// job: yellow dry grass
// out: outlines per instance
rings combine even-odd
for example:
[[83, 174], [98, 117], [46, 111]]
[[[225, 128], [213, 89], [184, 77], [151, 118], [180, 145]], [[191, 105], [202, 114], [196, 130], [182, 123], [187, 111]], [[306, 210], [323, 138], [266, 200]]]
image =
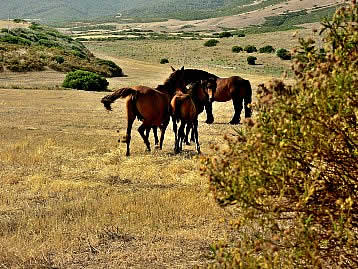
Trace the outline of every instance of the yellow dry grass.
[[[19, 73], [4, 72], [0, 73], [0, 195], [0, 268], [146, 268], [190, 268], [210, 261], [210, 244], [227, 236], [229, 229], [221, 220], [231, 214], [215, 203], [208, 189], [208, 180], [200, 176], [200, 165], [194, 145], [186, 146], [184, 152], [178, 155], [173, 154], [174, 140], [171, 123], [168, 127], [163, 150], [154, 149], [151, 153], [145, 152], [145, 145], [136, 130], [140, 122], [135, 123], [132, 133], [131, 157], [125, 157], [125, 144], [117, 144], [118, 135], [125, 133], [126, 121], [124, 102], [119, 99], [114, 105], [114, 112], [107, 113], [99, 100], [107, 93], [61, 90], [61, 84], [66, 74], [50, 71], [43, 72]], [[109, 79], [111, 89], [139, 84], [153, 86], [160, 84], [170, 73], [170, 66], [134, 58], [129, 53], [125, 58], [98, 48], [95, 55], [114, 61], [122, 67], [127, 77]], [[199, 117], [199, 137], [203, 154], [209, 154], [212, 146], [223, 144], [223, 134], [234, 135], [238, 127], [228, 125], [233, 113], [232, 103], [214, 103], [215, 124], [205, 125], [205, 113]], [[243, 75], [252, 82], [254, 91], [258, 84], [270, 79], [268, 75], [251, 72]], [[237, 74], [237, 70], [206, 66], [206, 70], [224, 76]], [[154, 41], [153, 46], [161, 45]]]
[[[230, 214], [216, 205], [208, 190], [208, 180], [200, 176], [199, 164], [194, 145], [186, 146], [184, 152], [178, 155], [173, 154], [173, 136], [170, 124], [168, 128], [162, 151], [157, 150], [147, 153], [143, 142], [136, 130], [140, 122], [134, 125], [130, 157], [125, 157], [125, 144], [117, 144], [117, 128], [122, 134], [126, 126], [124, 102], [120, 100], [115, 103], [113, 112], [107, 113], [100, 102], [103, 93], [68, 90], [0, 89], [0, 180], [2, 185], [0, 192], [0, 268], [58, 267], [63, 268], [143, 268], [149, 266], [156, 268], [186, 268], [209, 262], [210, 243], [226, 237], [227, 227], [219, 219]], [[215, 103], [214, 108], [216, 124], [209, 126], [204, 123], [205, 115], [200, 116], [199, 137], [204, 154], [208, 154], [212, 145], [222, 145], [224, 134], [235, 135], [235, 128], [227, 124], [232, 115], [232, 103]], [[17, 75], [19, 81], [26, 80], [26, 76], [33, 76], [39, 80], [41, 75], [56, 85], [56, 75], [50, 72]], [[156, 83], [161, 83], [170, 72], [163, 72], [168, 67], [162, 67], [162, 76]], [[135, 77], [134, 69], [127, 75]], [[57, 80], [61, 82], [62, 74], [58, 74]], [[133, 66], [140, 63], [133, 61]]]

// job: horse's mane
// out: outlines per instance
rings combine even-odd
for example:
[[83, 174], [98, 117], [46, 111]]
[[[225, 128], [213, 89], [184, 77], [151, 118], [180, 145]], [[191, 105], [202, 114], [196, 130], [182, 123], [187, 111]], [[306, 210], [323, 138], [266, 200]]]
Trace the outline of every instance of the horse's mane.
[[215, 78], [215, 79], [219, 78], [219, 77], [213, 74], [203, 70], [195, 69], [185, 69], [184, 72], [185, 79], [187, 82], [191, 82], [200, 80], [204, 80], [210, 78]]
[[170, 94], [174, 94], [176, 90], [178, 80], [182, 79], [182, 77], [178, 78], [178, 76], [182, 76], [182, 73], [179, 72], [183, 72], [182, 70], [178, 70], [170, 74], [170, 76], [165, 80], [163, 84], [158, 85], [156, 88], [156, 90]]

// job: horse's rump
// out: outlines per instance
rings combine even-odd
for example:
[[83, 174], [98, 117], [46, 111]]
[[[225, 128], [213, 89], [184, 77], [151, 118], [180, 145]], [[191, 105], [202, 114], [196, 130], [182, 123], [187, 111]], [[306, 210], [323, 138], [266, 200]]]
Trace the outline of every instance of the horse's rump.
[[144, 125], [149, 126], [161, 126], [162, 122], [169, 118], [170, 113], [169, 104], [169, 95], [147, 87], [141, 90], [137, 90], [137, 94], [133, 100], [135, 103], [136, 115], [139, 120], [142, 120]]

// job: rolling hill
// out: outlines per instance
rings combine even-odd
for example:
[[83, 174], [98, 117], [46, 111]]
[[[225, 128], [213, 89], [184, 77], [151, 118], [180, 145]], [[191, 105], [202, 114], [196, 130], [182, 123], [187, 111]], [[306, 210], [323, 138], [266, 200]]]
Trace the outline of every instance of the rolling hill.
[[70, 21], [79, 21], [87, 19], [95, 19], [107, 17], [135, 18], [137, 20], [144, 19], [169, 19], [194, 20], [221, 17], [247, 13], [252, 11], [266, 9], [274, 6], [280, 4], [292, 6], [292, 10], [296, 10], [304, 8], [317, 8], [343, 2], [335, 0], [317, 0], [313, 1], [301, 0], [183, 0], [179, 1], [171, 0], [80, 0], [73, 1], [67, 0], [50, 0], [46, 1], [38, 0], [13, 0], [11, 1], [2, 1], [0, 12], [0, 19], [14, 18], [25, 19], [38, 20], [42, 23]]

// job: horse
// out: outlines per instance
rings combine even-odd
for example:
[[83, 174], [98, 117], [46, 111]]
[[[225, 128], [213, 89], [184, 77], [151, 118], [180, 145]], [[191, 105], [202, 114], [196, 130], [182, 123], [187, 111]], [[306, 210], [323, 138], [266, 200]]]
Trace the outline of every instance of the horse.
[[[250, 118], [252, 113], [251, 109], [249, 105], [252, 101], [252, 89], [249, 80], [244, 79], [238, 76], [233, 76], [225, 78], [221, 78], [215, 75], [210, 73], [203, 70], [193, 69], [184, 69], [184, 79], [186, 85], [193, 82], [202, 80], [213, 79], [216, 81], [217, 86], [213, 93], [213, 97], [205, 108], [207, 113], [207, 118], [206, 123], [210, 124], [214, 122], [214, 119], [212, 111], [212, 102], [216, 101], [219, 102], [226, 102], [230, 100], [233, 100], [234, 113], [233, 117], [229, 123], [232, 124], [240, 124], [240, 116], [244, 102], [245, 118]], [[171, 69], [175, 70], [172, 66]]]
[[[208, 103], [210, 98], [207, 89], [212, 87], [213, 83], [209, 81], [200, 81], [192, 84], [187, 94], [179, 91], [175, 94], [170, 103], [171, 105], [173, 125], [173, 130], [176, 138], [175, 149], [175, 153], [179, 153], [182, 149], [182, 143], [186, 136], [184, 131], [185, 125], [191, 126], [193, 130], [194, 140], [196, 144], [196, 149], [199, 155], [200, 153], [200, 146], [198, 138], [198, 115], [204, 110], [204, 106]], [[181, 120], [181, 124], [179, 130], [177, 130], [177, 121]]]
[[149, 152], [151, 149], [147, 134], [148, 130], [154, 126], [159, 127], [161, 131], [160, 144], [160, 149], [162, 148], [165, 132], [169, 122], [171, 113], [170, 108], [170, 101], [178, 89], [185, 91], [183, 67], [180, 69], [173, 72], [165, 82], [154, 89], [146, 86], [138, 85], [138, 86], [122, 88], [115, 91], [112, 94], [102, 97], [101, 102], [107, 110], [111, 110], [111, 104], [119, 98], [126, 98], [127, 124], [127, 130], [125, 140], [127, 147], [126, 156], [130, 156], [130, 151], [131, 131], [133, 123], [136, 118], [142, 122], [138, 130]]

